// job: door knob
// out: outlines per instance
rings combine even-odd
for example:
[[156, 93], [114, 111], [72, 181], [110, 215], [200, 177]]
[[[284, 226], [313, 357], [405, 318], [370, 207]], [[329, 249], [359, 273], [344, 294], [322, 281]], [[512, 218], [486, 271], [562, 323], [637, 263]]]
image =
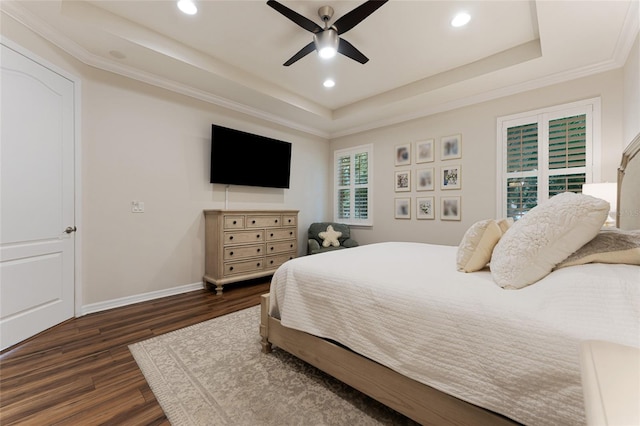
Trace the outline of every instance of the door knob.
[[68, 234], [75, 232], [76, 232], [77, 228], [74, 226], [72, 227], [70, 226], [66, 228], [64, 232]]

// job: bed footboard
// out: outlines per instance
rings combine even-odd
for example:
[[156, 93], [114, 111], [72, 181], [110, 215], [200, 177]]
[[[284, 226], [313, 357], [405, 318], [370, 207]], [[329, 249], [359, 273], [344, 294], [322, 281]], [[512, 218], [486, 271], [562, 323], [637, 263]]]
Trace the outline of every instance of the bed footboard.
[[400, 374], [367, 358], [329, 341], [300, 331], [282, 326], [279, 320], [269, 316], [269, 294], [262, 295], [260, 332], [262, 339], [262, 352], [269, 353], [273, 345], [293, 355], [393, 409], [422, 424], [453, 425], [463, 425], [467, 424], [496, 426], [519, 424], [503, 416], [458, 399]]

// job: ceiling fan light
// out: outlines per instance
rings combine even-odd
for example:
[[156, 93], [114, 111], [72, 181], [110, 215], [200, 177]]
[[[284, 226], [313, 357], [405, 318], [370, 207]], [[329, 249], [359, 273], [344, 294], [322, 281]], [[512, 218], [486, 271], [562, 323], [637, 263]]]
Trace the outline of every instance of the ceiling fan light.
[[335, 48], [331, 47], [322, 47], [318, 52], [319, 56], [324, 59], [327, 59], [331, 58], [335, 56], [337, 52]]
[[335, 86], [335, 81], [329, 78], [330, 79], [326, 79], [323, 83], [323, 86], [326, 88], [331, 88]]
[[332, 58], [336, 55], [339, 42], [339, 38], [337, 32], [332, 29], [328, 29], [314, 35], [314, 40], [316, 48], [320, 57], [324, 59]]
[[192, 0], [179, 0], [177, 3], [178, 8], [184, 13], [189, 15], [193, 15], [197, 13], [197, 8], [195, 4]]

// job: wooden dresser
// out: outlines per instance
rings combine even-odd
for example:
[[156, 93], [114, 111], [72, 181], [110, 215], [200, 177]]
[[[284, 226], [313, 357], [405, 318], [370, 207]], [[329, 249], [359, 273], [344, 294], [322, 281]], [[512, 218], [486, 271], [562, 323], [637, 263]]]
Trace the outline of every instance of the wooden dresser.
[[272, 275], [281, 264], [297, 256], [297, 210], [205, 210], [205, 266], [204, 285], [215, 284], [216, 294], [222, 294], [224, 284]]

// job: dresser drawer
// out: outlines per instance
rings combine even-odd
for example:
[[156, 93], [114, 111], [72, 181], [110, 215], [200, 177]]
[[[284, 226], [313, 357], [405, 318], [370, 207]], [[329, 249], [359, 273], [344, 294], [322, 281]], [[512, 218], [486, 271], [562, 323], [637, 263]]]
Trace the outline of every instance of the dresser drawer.
[[282, 229], [272, 229], [266, 230], [266, 241], [280, 240], [289, 239], [295, 239], [296, 235], [296, 228], [284, 228]]
[[264, 230], [255, 230], [251, 231], [242, 231], [224, 232], [224, 245], [235, 244], [241, 244], [246, 243], [259, 242], [264, 241]]
[[297, 244], [296, 241], [282, 241], [284, 242], [267, 243], [267, 255], [289, 252], [295, 252]]
[[246, 228], [256, 228], [277, 227], [281, 226], [282, 219], [280, 215], [262, 215], [256, 216], [248, 215], [246, 219]]
[[282, 226], [296, 226], [297, 224], [297, 216], [295, 215], [283, 215], [282, 218]]
[[265, 255], [265, 244], [253, 244], [250, 245], [227, 247], [224, 250], [224, 260], [226, 261], [230, 260], [261, 256]]
[[274, 269], [278, 267], [287, 261], [292, 259], [296, 257], [294, 253], [289, 253], [289, 254], [270, 256], [269, 255], [266, 259], [266, 263], [265, 267], [268, 269]]
[[245, 217], [241, 215], [225, 215], [224, 218], [224, 229], [244, 229], [244, 223]]
[[238, 262], [230, 262], [224, 264], [224, 276], [230, 275], [246, 273], [257, 272], [263, 270], [265, 261], [264, 258], [259, 258], [257, 259]]

